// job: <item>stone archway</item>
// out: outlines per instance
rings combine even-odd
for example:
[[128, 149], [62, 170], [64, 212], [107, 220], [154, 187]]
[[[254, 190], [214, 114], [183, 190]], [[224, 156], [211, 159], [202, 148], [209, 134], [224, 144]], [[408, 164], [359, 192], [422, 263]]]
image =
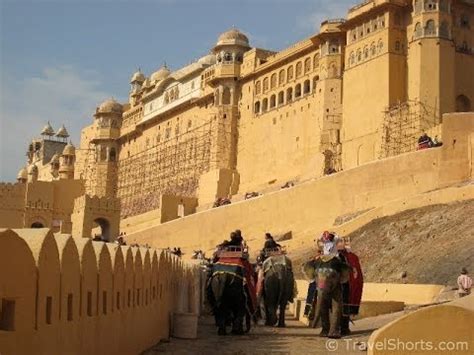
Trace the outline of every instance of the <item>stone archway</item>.
[[110, 241], [110, 223], [107, 219], [100, 217], [101, 218], [96, 218], [94, 221], [94, 226], [93, 233], [98, 227], [100, 230], [100, 235], [98, 235], [102, 241]]
[[34, 222], [32, 223], [30, 228], [44, 228], [44, 227], [43, 223], [39, 222]]

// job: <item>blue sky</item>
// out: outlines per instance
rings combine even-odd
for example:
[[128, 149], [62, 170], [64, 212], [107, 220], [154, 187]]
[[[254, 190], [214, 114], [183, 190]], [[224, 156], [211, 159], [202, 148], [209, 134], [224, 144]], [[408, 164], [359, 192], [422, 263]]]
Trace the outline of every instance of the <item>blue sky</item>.
[[177, 69], [208, 53], [220, 33], [234, 26], [240, 29], [248, 35], [253, 46], [276, 50], [281, 49], [316, 32], [320, 22], [327, 18], [344, 17], [348, 8], [359, 0], [177, 0], [81, 0], [0, 0], [0, 181], [13, 181], [18, 171], [25, 163], [25, 152], [29, 140], [38, 134], [48, 119], [55, 129], [64, 123], [70, 132], [74, 144], [78, 145], [80, 129], [92, 122], [92, 114], [99, 102], [109, 97], [126, 100], [128, 93], [130, 75], [140, 66], [147, 76], [166, 62], [171, 69]]

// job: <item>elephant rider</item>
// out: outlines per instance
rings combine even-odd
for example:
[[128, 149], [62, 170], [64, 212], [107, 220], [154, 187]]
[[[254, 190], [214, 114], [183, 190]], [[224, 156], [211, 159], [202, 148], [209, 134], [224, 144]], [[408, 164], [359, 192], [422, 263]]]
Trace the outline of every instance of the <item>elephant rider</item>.
[[341, 323], [341, 334], [342, 336], [350, 334], [349, 324], [351, 315], [358, 315], [361, 300], [363, 285], [363, 276], [361, 267], [358, 256], [351, 251], [346, 239], [343, 239], [338, 242], [337, 247], [339, 254], [339, 258], [344, 262], [350, 266], [352, 270], [349, 274], [349, 278], [347, 282], [342, 283], [342, 287], [343, 309]]
[[[247, 292], [248, 292], [247, 296], [251, 302], [252, 310], [254, 312], [256, 308], [256, 277], [254, 269], [252, 265], [249, 260], [248, 248], [243, 238], [241, 230], [238, 229], [230, 233], [230, 240], [225, 240], [224, 242], [217, 246], [213, 256], [213, 263], [215, 264], [221, 261], [220, 255], [219, 255], [222, 250], [228, 247], [234, 247], [241, 248], [242, 253], [239, 261], [244, 269], [245, 280]], [[209, 273], [212, 274], [212, 269]]]
[[[339, 238], [336, 234], [325, 231], [318, 240], [318, 244], [322, 250], [322, 255], [318, 256], [313, 262], [316, 275], [317, 296], [314, 303], [316, 304], [314, 318], [311, 325], [315, 328], [320, 318], [322, 325], [322, 330], [319, 336], [326, 336], [330, 338], [341, 338], [340, 324], [342, 315], [342, 288], [340, 283], [345, 281], [348, 276], [350, 266], [343, 262], [338, 256], [337, 245]], [[330, 309], [332, 310], [330, 317]]]
[[260, 257], [262, 262], [265, 261], [265, 260], [267, 256], [267, 250], [278, 249], [276, 248], [281, 248], [281, 245], [275, 241], [271, 233], [267, 232], [266, 234], [265, 232], [265, 241], [264, 246], [260, 253]]

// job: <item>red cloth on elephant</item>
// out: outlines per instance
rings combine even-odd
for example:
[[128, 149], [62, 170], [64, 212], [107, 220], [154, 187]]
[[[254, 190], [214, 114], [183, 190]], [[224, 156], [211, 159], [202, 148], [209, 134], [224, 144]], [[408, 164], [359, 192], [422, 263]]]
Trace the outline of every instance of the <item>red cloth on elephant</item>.
[[216, 272], [223, 272], [230, 273], [237, 276], [242, 277], [243, 274], [244, 283], [247, 289], [247, 294], [250, 299], [250, 306], [253, 313], [257, 308], [256, 283], [256, 279], [253, 267], [247, 259], [228, 257], [219, 258], [219, 259], [215, 266]]
[[348, 305], [359, 306], [361, 302], [362, 293], [363, 287], [363, 276], [361, 267], [359, 259], [356, 254], [346, 250], [345, 249], [342, 253], [346, 259], [347, 262], [353, 269], [349, 276], [349, 284], [350, 292]]

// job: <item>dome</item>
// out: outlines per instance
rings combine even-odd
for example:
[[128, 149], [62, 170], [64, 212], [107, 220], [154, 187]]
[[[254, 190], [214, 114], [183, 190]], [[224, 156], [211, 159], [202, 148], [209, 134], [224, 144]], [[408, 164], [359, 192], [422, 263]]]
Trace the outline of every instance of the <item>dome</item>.
[[198, 63], [202, 65], [208, 66], [212, 65], [216, 63], [216, 59], [215, 55], [211, 54], [207, 54], [209, 55], [204, 56], [198, 60]]
[[51, 136], [55, 134], [55, 133], [52, 127], [48, 121], [46, 125], [43, 128], [41, 132], [41, 135]]
[[62, 155], [75, 155], [75, 147], [70, 143], [66, 145], [63, 151]]
[[138, 71], [134, 73], [132, 77], [130, 82], [132, 83], [136, 82], [143, 83], [145, 80], [146, 79], [143, 73], [139, 70]]
[[17, 177], [18, 180], [23, 179], [27, 179], [28, 172], [26, 168], [27, 167], [23, 167], [23, 168], [19, 170]]
[[118, 113], [122, 113], [123, 109], [122, 105], [113, 99], [109, 99], [100, 104], [98, 111], [100, 113], [113, 113], [111, 112]]
[[221, 46], [231, 46], [236, 45], [244, 47], [249, 47], [249, 41], [246, 35], [245, 35], [237, 29], [233, 28], [225, 32], [220, 35], [217, 42], [216, 47]]
[[57, 132], [56, 132], [55, 136], [57, 137], [64, 138], [68, 138], [69, 136], [69, 134], [64, 125], [63, 124]]
[[38, 169], [36, 165], [34, 164], [32, 164], [28, 169], [28, 174], [33, 175], [33, 174], [37, 174], [38, 173]]
[[169, 70], [166, 66], [162, 66], [159, 70], [153, 73], [150, 78], [151, 82], [159, 81], [162, 80], [170, 75], [170, 71]]

